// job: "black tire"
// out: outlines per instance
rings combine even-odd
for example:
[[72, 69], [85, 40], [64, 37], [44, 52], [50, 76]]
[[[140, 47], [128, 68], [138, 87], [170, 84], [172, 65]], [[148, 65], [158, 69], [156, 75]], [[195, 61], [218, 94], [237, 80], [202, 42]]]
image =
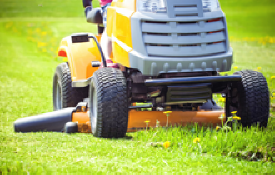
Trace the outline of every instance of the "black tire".
[[227, 117], [230, 116], [232, 111], [237, 111], [237, 116], [241, 117], [241, 122], [244, 127], [249, 127], [253, 124], [257, 124], [259, 123], [261, 127], [266, 127], [267, 125], [269, 114], [269, 94], [267, 82], [265, 77], [260, 72], [245, 70], [247, 71], [243, 71], [235, 72], [234, 75], [242, 75], [242, 81], [237, 83], [233, 84], [230, 92], [232, 97], [226, 99], [226, 111]]
[[117, 69], [113, 68], [102, 68], [94, 72], [91, 84], [90, 83], [89, 93], [90, 115], [92, 132], [95, 137], [112, 138], [119, 138], [124, 137], [127, 131], [128, 121], [128, 110], [127, 89], [126, 80], [121, 71]]
[[53, 78], [53, 108], [55, 111], [68, 107], [75, 107], [78, 103], [79, 102], [83, 101], [83, 98], [87, 98], [88, 96], [88, 87], [80, 88], [73, 88], [71, 84], [72, 82], [71, 77], [71, 73], [69, 68], [68, 63], [62, 63], [57, 66], [56, 71]]

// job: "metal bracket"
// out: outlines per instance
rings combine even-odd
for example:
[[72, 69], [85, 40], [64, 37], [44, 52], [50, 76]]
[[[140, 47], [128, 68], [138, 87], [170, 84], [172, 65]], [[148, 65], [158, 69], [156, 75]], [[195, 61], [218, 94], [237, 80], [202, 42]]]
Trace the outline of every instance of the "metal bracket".
[[90, 83], [92, 79], [92, 77], [89, 78], [85, 80], [83, 80], [73, 81], [72, 83], [72, 87], [87, 87]]

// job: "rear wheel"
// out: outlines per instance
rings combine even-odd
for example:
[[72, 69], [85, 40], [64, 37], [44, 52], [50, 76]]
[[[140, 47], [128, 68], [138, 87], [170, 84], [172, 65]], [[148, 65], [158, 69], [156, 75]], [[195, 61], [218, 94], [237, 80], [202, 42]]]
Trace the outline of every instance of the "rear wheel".
[[114, 138], [119, 138], [124, 137], [127, 131], [128, 121], [128, 113], [127, 92], [127, 88], [126, 81], [121, 71], [117, 69], [111, 68], [102, 68], [94, 72], [91, 84], [90, 83], [89, 93], [90, 115], [91, 122], [92, 132], [95, 137]]
[[242, 76], [242, 82], [234, 83], [230, 92], [231, 97], [226, 99], [226, 111], [227, 117], [230, 116], [232, 111], [237, 111], [237, 116], [241, 117], [241, 122], [244, 127], [259, 123], [261, 127], [266, 127], [267, 125], [269, 114], [269, 95], [267, 82], [265, 77], [260, 72], [252, 71], [240, 71], [233, 74]]
[[88, 97], [88, 87], [80, 88], [75, 88], [71, 86], [72, 81], [71, 80], [71, 73], [69, 68], [68, 63], [62, 63], [57, 66], [56, 71], [53, 78], [53, 108], [55, 111], [63, 108], [70, 107], [74, 107], [80, 102], [84, 100], [82, 99]]

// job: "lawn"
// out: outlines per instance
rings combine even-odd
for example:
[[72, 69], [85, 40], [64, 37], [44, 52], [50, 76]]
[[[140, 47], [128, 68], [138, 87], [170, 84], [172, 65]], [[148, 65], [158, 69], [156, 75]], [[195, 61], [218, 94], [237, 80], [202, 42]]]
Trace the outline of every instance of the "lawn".
[[[56, 57], [56, 51], [61, 39], [66, 36], [76, 32], [94, 32], [97, 26], [86, 23], [81, 2], [77, 0], [26, 0], [22, 1], [8, 0], [0, 0], [0, 101], [0, 174], [56, 174], [69, 173], [109, 174], [151, 173], [156, 174], [173, 173], [177, 174], [196, 173], [217, 173], [221, 172], [234, 173], [263, 173], [272, 174], [274, 170], [274, 145], [275, 125], [274, 112], [272, 112], [267, 129], [259, 130], [255, 127], [245, 131], [239, 130], [235, 132], [216, 132], [216, 128], [208, 127], [197, 127], [193, 123], [185, 127], [171, 128], [161, 128], [133, 133], [128, 133], [124, 139], [104, 139], [96, 138], [89, 134], [75, 134], [69, 135], [62, 133], [14, 133], [12, 124], [16, 119], [52, 111], [52, 79], [56, 66], [62, 61]], [[251, 0], [220, 0], [221, 6], [226, 14], [231, 44], [234, 50], [234, 59], [233, 70], [227, 74], [230, 74], [237, 70], [250, 69], [259, 69], [267, 79], [270, 91], [275, 93], [275, 78], [272, 83], [271, 77], [275, 75], [275, 52], [274, 13], [275, 3], [271, 0], [263, 0], [255, 2]], [[163, 147], [164, 142], [170, 144], [168, 148]], [[201, 140], [196, 143], [197, 136]], [[270, 100], [275, 104], [275, 98]], [[95, 7], [99, 3], [95, 1]]]

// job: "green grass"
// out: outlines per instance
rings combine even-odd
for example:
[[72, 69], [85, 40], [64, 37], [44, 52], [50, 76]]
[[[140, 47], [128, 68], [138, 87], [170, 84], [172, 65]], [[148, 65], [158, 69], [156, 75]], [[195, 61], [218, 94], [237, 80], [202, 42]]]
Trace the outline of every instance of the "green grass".
[[269, 36], [274, 37], [275, 35], [274, 30], [275, 24], [272, 22], [275, 15], [275, 11], [273, 10], [275, 7], [275, 2], [272, 0], [263, 0], [259, 1], [249, 0], [244, 0], [240, 1], [236, 0], [220, 0], [221, 6], [226, 15], [228, 25], [229, 35], [240, 38], [247, 37], [262, 37]]
[[[254, 128], [243, 131], [225, 133], [217, 132], [211, 127], [197, 128], [193, 125], [181, 128], [174, 128], [143, 131], [134, 133], [128, 133], [128, 138], [118, 139], [105, 139], [95, 138], [90, 134], [75, 134], [69, 135], [61, 133], [14, 133], [12, 124], [16, 119], [34, 115], [45, 112], [52, 111], [52, 77], [56, 67], [60, 62], [56, 57], [56, 50], [61, 38], [75, 32], [92, 32], [97, 28], [93, 25], [86, 23], [83, 14], [83, 9], [79, 0], [27, 0], [23, 1], [7, 0], [0, 0], [0, 48], [1, 52], [0, 61], [0, 170], [1, 174], [25, 174], [76, 173], [80, 174], [87, 173], [98, 174], [115, 173], [119, 174], [142, 173], [162, 174], [166, 173], [216, 173], [220, 172], [241, 173], [265, 173], [272, 174], [274, 170], [274, 164], [271, 160], [273, 156], [271, 150], [274, 146], [275, 125], [274, 112], [267, 129], [260, 131]], [[234, 50], [234, 63], [233, 67], [238, 66], [237, 70], [262, 68], [262, 72], [266, 77], [269, 84], [270, 91], [275, 90], [275, 80], [271, 83], [271, 76], [275, 76], [275, 71], [273, 67], [275, 62], [275, 44], [269, 41], [275, 36], [273, 31], [274, 1], [266, 0], [255, 2], [251, 0], [244, 0], [240, 2], [236, 0], [222, 0], [221, 5], [227, 16], [229, 32], [232, 41], [231, 45]], [[153, 144], [169, 141], [173, 144], [167, 149]], [[201, 139], [201, 143], [193, 143], [193, 139], [197, 137]], [[257, 154], [256, 158], [252, 158], [253, 153]]]

